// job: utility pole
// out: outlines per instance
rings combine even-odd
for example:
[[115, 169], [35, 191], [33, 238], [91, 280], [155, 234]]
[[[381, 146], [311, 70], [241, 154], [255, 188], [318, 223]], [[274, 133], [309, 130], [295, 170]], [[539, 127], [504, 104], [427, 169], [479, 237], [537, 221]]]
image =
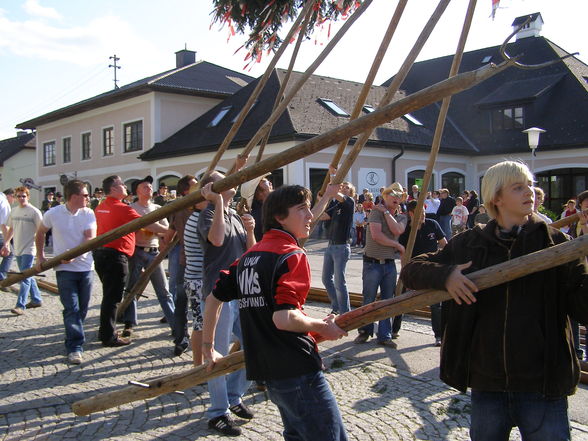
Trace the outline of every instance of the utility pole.
[[117, 84], [118, 80], [117, 79], [117, 69], [121, 69], [121, 66], [117, 65], [117, 61], [121, 60], [120, 59], [120, 58], [116, 56], [116, 54], [113, 55], [108, 58], [114, 60], [113, 64], [109, 64], [108, 68], [114, 68], [114, 89], [118, 89], [119, 88]]

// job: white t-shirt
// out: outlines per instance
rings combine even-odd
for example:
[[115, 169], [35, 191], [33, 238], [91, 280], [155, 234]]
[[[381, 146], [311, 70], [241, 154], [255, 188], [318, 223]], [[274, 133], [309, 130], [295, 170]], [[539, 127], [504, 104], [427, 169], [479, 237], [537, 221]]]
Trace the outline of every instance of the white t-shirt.
[[436, 198], [432, 198], [430, 199], [426, 199], [425, 202], [425, 213], [432, 214], [436, 214], [441, 202], [440, 199]]
[[[80, 209], [74, 214], [69, 211], [64, 203], [52, 208], [45, 213], [42, 221], [44, 226], [52, 229], [54, 254], [58, 255], [76, 247], [85, 242], [84, 232], [88, 230], [97, 228], [94, 212], [89, 208], [85, 207]], [[93, 259], [91, 251], [74, 258], [72, 262], [65, 264], [61, 264], [55, 267], [55, 271], [67, 271], [80, 272], [91, 271], [93, 268]]]
[[[0, 225], [6, 225], [7, 221], [11, 211], [11, 207], [4, 193], [0, 192]], [[2, 236], [2, 232], [0, 229], [0, 239]]]
[[460, 205], [456, 205], [453, 209], [451, 214], [452, 216], [452, 225], [457, 225], [455, 226], [464, 225], [467, 223], [467, 218], [469, 213], [467, 208], [463, 205], [459, 206]]
[[29, 204], [23, 208], [19, 205], [14, 207], [11, 211], [6, 226], [13, 228], [14, 250], [14, 255], [19, 256], [28, 254], [29, 255], [36, 255], [35, 238], [36, 231], [42, 220], [42, 213], [35, 207]]

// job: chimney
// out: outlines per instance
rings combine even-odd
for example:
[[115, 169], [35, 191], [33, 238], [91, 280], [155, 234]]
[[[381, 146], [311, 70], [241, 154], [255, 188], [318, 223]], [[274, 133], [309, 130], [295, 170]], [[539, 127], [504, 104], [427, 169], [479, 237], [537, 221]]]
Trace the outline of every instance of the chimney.
[[518, 17], [512, 22], [513, 31], [530, 17], [530, 22], [525, 25], [517, 34], [516, 38], [517, 40], [529, 37], [539, 37], [544, 22], [540, 13], [539, 12], [535, 13], [522, 16]]
[[180, 68], [196, 62], [196, 52], [189, 50], [185, 49], [175, 52], [176, 58], [176, 68]]

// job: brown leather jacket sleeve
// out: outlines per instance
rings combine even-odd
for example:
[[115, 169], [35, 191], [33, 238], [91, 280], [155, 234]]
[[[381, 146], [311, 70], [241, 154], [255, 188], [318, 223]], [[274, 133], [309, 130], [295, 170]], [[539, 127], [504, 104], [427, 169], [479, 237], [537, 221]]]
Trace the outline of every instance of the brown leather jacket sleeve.
[[407, 288], [416, 290], [425, 289], [430, 289], [445, 290], [445, 284], [447, 279], [456, 266], [453, 252], [455, 245], [455, 240], [449, 242], [443, 249], [433, 253], [428, 253], [416, 256], [402, 269], [400, 276], [401, 281]]

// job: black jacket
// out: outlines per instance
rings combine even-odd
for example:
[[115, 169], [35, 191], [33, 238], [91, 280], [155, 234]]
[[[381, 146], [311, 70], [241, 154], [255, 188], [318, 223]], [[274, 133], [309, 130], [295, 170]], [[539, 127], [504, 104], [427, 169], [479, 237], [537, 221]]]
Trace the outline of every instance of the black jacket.
[[[453, 301], [444, 303], [445, 324], [441, 357], [441, 380], [464, 392], [468, 387], [488, 391], [538, 392], [548, 397], [559, 397], [572, 394], [578, 384], [580, 373], [579, 363], [575, 354], [568, 315], [581, 323], [588, 323], [588, 286], [585, 259], [532, 274], [476, 293], [477, 302], [472, 305], [458, 305]], [[495, 233], [497, 225], [495, 220], [490, 221], [483, 229], [477, 226], [454, 237], [442, 251], [415, 257], [402, 271], [401, 278], [406, 286], [413, 289], [444, 289], [447, 278], [456, 265], [473, 261], [472, 266], [463, 272], [472, 272], [567, 241], [565, 234], [547, 226], [539, 217], [532, 215], [517, 237], [510, 243], [499, 240]]]

